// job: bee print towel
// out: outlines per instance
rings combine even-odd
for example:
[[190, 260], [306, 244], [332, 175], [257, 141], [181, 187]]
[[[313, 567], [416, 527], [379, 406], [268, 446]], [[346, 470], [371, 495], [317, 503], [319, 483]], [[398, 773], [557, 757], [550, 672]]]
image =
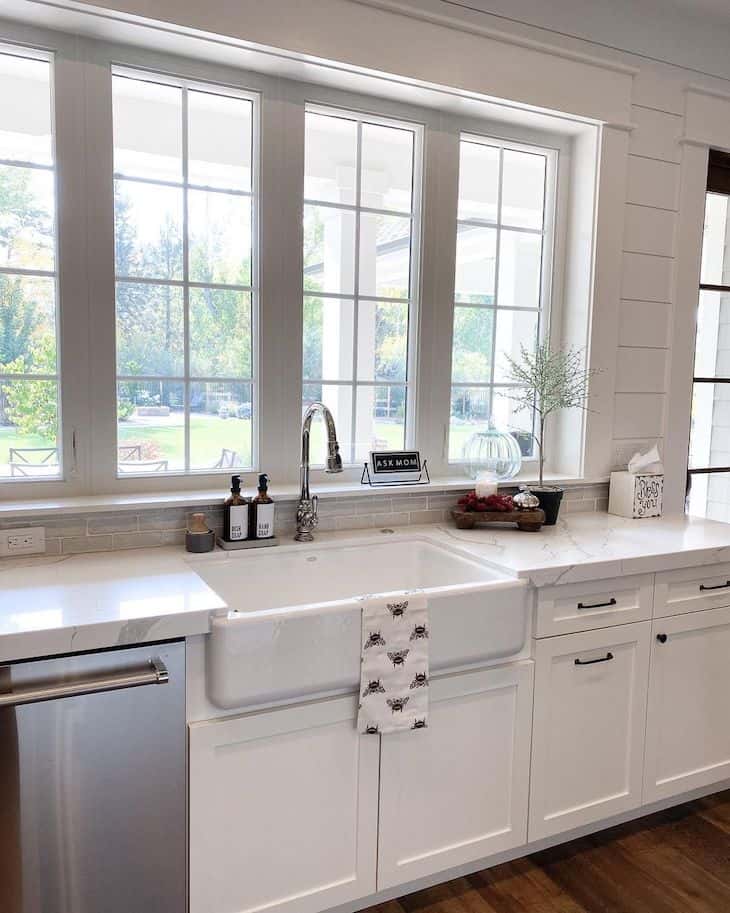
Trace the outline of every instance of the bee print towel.
[[358, 727], [362, 733], [381, 734], [404, 730], [425, 728], [428, 724], [429, 690], [429, 628], [427, 599], [423, 594], [411, 593], [398, 598], [367, 596], [363, 598], [362, 623], [361, 679]]

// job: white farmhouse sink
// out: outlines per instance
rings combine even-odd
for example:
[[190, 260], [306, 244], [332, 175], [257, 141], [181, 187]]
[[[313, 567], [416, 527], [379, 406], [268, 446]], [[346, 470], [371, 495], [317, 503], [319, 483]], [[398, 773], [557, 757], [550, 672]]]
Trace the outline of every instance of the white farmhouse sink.
[[359, 680], [361, 597], [366, 594], [401, 593], [418, 588], [428, 596], [431, 622], [431, 670], [486, 662], [521, 652], [528, 636], [527, 586], [483, 565], [472, 558], [423, 538], [396, 534], [386, 540], [351, 543], [284, 546], [265, 551], [251, 550], [190, 560], [195, 571], [227, 603], [229, 613], [213, 618], [207, 645], [207, 686], [210, 699], [223, 708], [243, 707], [356, 688]]

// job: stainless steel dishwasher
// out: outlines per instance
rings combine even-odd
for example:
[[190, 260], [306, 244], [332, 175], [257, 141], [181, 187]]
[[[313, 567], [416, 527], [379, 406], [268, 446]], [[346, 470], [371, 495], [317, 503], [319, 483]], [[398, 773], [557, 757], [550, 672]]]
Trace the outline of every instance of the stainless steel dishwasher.
[[186, 913], [186, 746], [184, 642], [176, 642], [0, 665], [0, 912], [14, 913]]

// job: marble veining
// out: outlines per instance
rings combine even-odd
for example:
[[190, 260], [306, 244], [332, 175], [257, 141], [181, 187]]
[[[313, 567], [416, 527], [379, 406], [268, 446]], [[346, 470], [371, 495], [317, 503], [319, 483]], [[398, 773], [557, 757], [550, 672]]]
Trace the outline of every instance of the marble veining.
[[[226, 603], [195, 571], [195, 561], [189, 562], [183, 549], [169, 547], [122, 552], [21, 558], [0, 563], [0, 662], [19, 659], [208, 633], [211, 616], [226, 611]], [[454, 547], [509, 575], [542, 586], [730, 562], [730, 525], [677, 515], [634, 521], [601, 513], [567, 514], [556, 526], [534, 534], [496, 526], [464, 532], [444, 523], [398, 529], [391, 535], [399, 537], [417, 536]], [[318, 543], [383, 541], [380, 531], [365, 530], [356, 532], [319, 532]], [[242, 582], [246, 579], [242, 562]]]

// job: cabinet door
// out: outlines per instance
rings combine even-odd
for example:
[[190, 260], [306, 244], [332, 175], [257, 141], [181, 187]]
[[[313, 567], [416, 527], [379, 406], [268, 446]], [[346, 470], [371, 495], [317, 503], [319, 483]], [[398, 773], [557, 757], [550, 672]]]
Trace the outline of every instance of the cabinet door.
[[190, 913], [243, 913], [267, 908], [290, 913], [310, 913], [342, 904], [374, 892], [376, 866], [379, 738], [359, 735], [355, 727], [356, 699], [350, 697], [189, 725], [190, 780]]
[[531, 777], [529, 837], [531, 841], [559, 833], [640, 806], [642, 799], [642, 778], [649, 656], [650, 621], [612, 628], [551, 638], [536, 643], [535, 698]]
[[730, 778], [730, 608], [720, 608], [654, 621], [647, 727], [647, 740], [644, 799], [648, 803]]
[[381, 739], [381, 767], [378, 890], [388, 888], [525, 843], [526, 836], [532, 697], [533, 662], [526, 661], [484, 671], [447, 676], [432, 681], [429, 726], [424, 730], [384, 735]]

